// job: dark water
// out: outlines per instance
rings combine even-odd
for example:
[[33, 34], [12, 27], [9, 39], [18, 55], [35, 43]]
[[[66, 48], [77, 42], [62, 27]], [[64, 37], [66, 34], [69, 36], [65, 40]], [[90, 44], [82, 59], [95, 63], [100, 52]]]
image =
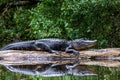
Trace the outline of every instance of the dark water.
[[32, 64], [4, 64], [0, 65], [0, 80], [120, 80], [120, 68], [119, 66], [115, 67], [111, 66], [95, 65], [84, 65], [80, 63], [70, 63], [66, 62], [68, 63], [56, 63], [34, 64], [30, 65]]

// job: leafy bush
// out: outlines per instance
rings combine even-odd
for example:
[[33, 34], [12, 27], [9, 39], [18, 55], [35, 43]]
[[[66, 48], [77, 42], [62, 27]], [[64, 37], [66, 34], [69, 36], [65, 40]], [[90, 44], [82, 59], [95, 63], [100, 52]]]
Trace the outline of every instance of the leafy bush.
[[78, 38], [85, 37], [89, 39], [96, 39], [99, 41], [98, 46], [99, 48], [108, 47], [120, 47], [119, 42], [120, 44], [120, 25], [119, 27], [120, 21], [120, 1], [116, 0], [69, 0], [43, 0], [43, 1], [39, 3], [35, 6], [29, 8], [29, 7], [26, 8], [25, 6], [21, 7], [17, 7], [8, 9], [6, 13], [2, 17], [0, 21], [0, 27], [2, 28], [2, 32], [0, 35], [2, 43], [5, 42], [4, 40], [11, 42], [17, 39], [23, 40], [36, 39], [49, 37], [53, 37], [69, 39], [73, 39]]
[[99, 43], [98, 47], [113, 47], [118, 46], [120, 45], [115, 45], [119, 43], [120, 37], [120, 27], [119, 29], [120, 20], [119, 22], [120, 16], [120, 1], [112, 0], [104, 1], [106, 0], [73, 0], [75, 1], [63, 0], [59, 1], [59, 0], [47, 0], [40, 3], [37, 6], [31, 10], [30, 11], [32, 15], [30, 26], [31, 26], [36, 30], [34, 30], [36, 35], [38, 38], [51, 37], [59, 37], [69, 39], [79, 38], [82, 37], [86, 37], [90, 39], [98, 39]]

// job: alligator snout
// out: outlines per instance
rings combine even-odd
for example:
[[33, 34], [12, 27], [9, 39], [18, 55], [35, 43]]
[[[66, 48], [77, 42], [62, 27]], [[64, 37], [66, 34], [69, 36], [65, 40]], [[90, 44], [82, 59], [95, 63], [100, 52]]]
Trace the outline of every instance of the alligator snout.
[[97, 44], [97, 40], [89, 40], [84, 39], [76, 41], [75, 41], [73, 45], [76, 50], [79, 50], [88, 48], [96, 45]]
[[88, 48], [96, 45], [97, 44], [97, 40], [85, 40], [87, 41], [83, 42], [83, 47], [85, 45], [86, 48]]

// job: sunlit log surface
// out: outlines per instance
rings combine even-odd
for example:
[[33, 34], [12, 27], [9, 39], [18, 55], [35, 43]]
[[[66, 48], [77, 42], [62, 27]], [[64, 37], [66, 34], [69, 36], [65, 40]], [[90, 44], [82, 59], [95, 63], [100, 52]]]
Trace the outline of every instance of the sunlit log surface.
[[[28, 64], [34, 65], [32, 64], [44, 64], [42, 63], [46, 64], [51, 63], [53, 64], [58, 63], [66, 64], [64, 63], [73, 63], [77, 61], [79, 58], [80, 64], [91, 65], [109, 66], [120, 66], [120, 61], [119, 63], [120, 57], [120, 48], [108, 48], [106, 49], [101, 49], [93, 50], [89, 50], [81, 51], [79, 55], [75, 55], [70, 53], [61, 52], [60, 54], [50, 53], [42, 51], [26, 51], [12, 50], [0, 51], [0, 64], [17, 64], [21, 65]], [[97, 62], [96, 60], [97, 58]], [[91, 59], [93, 60], [90, 60]]]

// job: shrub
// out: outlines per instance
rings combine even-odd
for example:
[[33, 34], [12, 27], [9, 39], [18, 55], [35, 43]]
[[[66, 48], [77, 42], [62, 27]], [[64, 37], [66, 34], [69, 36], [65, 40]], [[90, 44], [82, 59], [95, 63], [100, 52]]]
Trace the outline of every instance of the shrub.
[[[99, 41], [98, 46], [99, 48], [108, 47], [120, 47], [119, 42], [120, 44], [120, 25], [119, 27], [120, 21], [120, 1], [116, 0], [69, 0], [43, 0], [43, 1], [39, 3], [35, 6], [31, 8], [21, 7], [10, 8], [2, 18], [0, 21], [1, 21], [0, 26], [1, 27], [3, 32], [2, 33], [0, 36], [1, 37], [7, 41], [8, 40], [13, 41], [17, 39], [25, 40], [34, 39], [44, 38], [49, 37], [53, 37], [69, 39], [73, 39], [78, 38], [85, 37], [89, 39], [96, 39]], [[6, 33], [8, 38], [6, 38]], [[7, 29], [6, 27], [7, 24]]]

